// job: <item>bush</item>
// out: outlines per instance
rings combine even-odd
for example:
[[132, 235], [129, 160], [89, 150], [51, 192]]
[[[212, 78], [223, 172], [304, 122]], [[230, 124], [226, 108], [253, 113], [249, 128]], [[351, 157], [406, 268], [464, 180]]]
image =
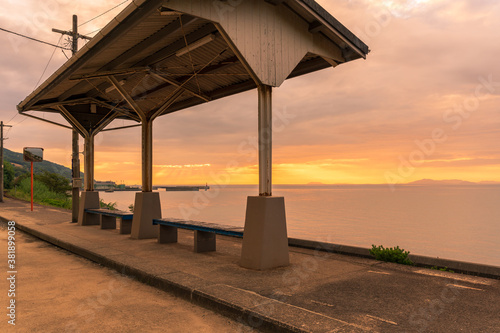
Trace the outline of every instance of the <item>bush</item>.
[[393, 262], [401, 264], [409, 265], [413, 265], [413, 263], [408, 257], [410, 251], [405, 251], [397, 246], [394, 248], [384, 248], [382, 245], [378, 246], [372, 245], [372, 249], [370, 250], [370, 254], [374, 256], [376, 260], [388, 262]]
[[14, 177], [15, 173], [14, 168], [12, 164], [6, 161], [3, 162], [4, 168], [3, 170], [4, 174], [4, 188], [7, 189], [11, 189], [13, 186]]
[[68, 196], [68, 193], [72, 188], [67, 178], [58, 174], [45, 171], [43, 173], [35, 176], [35, 178], [47, 186], [50, 191]]
[[116, 210], [116, 202], [113, 203], [109, 202], [111, 203], [106, 203], [102, 200], [104, 199], [100, 199], [100, 207], [103, 208], [111, 210]]
[[[67, 198], [66, 194], [52, 192], [44, 183], [34, 179], [33, 194], [33, 201], [41, 204], [64, 208], [71, 209], [71, 200]], [[23, 200], [30, 201], [31, 199], [31, 178], [24, 178], [18, 185], [17, 189], [14, 192], [13, 190], [9, 191], [9, 194]]]

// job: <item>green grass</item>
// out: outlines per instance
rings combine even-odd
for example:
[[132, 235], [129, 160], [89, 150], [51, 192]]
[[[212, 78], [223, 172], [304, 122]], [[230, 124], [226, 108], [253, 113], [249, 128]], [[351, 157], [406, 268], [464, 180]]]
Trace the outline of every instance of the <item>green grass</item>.
[[454, 271], [447, 268], [448, 267], [442, 267], [435, 266], [431, 267], [431, 269], [436, 270], [449, 272], [454, 273]]
[[378, 246], [372, 245], [372, 249], [370, 250], [370, 254], [374, 256], [376, 260], [388, 262], [393, 262], [406, 265], [413, 265], [413, 263], [408, 257], [410, 252], [403, 249], [400, 249], [398, 245], [394, 248], [385, 248], [382, 245]]
[[[68, 209], [72, 209], [72, 203], [71, 198], [68, 198], [66, 194], [60, 193], [56, 193], [50, 190], [46, 185], [39, 181], [35, 180], [33, 188], [33, 201], [39, 204], [50, 206], [63, 208]], [[30, 178], [25, 178], [16, 188], [8, 191], [8, 194], [12, 197], [27, 201], [31, 201], [31, 187]]]
[[[49, 188], [43, 183], [37, 180], [34, 180], [34, 185], [33, 202], [43, 205], [62, 208], [72, 210], [72, 199], [64, 193], [57, 193], [49, 190]], [[25, 178], [15, 189], [11, 189], [6, 192], [9, 196], [26, 201], [31, 201], [31, 189], [30, 178]], [[116, 210], [116, 203], [105, 203], [101, 198], [100, 202], [101, 208], [107, 208], [112, 210]]]

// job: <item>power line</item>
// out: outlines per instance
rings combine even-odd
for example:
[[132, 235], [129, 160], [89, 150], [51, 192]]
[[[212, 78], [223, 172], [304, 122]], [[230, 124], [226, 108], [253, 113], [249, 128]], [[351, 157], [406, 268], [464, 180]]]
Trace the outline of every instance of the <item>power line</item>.
[[79, 25], [79, 27], [84, 25], [106, 14], [122, 5], [131, 0], [126, 0], [124, 1], [110, 9], [95, 17]]
[[54, 44], [39, 40], [39, 39], [34, 38], [24, 35], [11, 31], [6, 29], [0, 28], [0, 30], [22, 37], [35, 41], [41, 43], [55, 47], [63, 49], [71, 50]]
[[[54, 55], [56, 50], [57, 50], [57, 47], [55, 47], [50, 58], [49, 58], [48, 62], [43, 71], [43, 72], [37, 82], [34, 88], [35, 90], [36, 88], [40, 82], [46, 71]], [[61, 35], [57, 44], [58, 46], [60, 42], [63, 36], [64, 35]]]

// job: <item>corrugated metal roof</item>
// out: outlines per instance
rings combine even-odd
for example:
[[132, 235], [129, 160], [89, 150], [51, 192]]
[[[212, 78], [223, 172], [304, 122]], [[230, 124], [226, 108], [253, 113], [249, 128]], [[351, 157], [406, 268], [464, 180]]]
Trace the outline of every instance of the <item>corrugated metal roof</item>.
[[[32, 111], [61, 112], [61, 107], [65, 108], [87, 131], [93, 131], [101, 121], [111, 116], [139, 121], [131, 106], [109, 80], [110, 76], [114, 77], [126, 93], [134, 99], [138, 107], [147, 114], [157, 112], [167, 101], [169, 106], [162, 111], [161, 115], [173, 112], [188, 107], [255, 88], [255, 80], [242, 62], [239, 54], [221, 33], [216, 23], [202, 18], [180, 13], [162, 14], [163, 0], [135, 0], [93, 39], [46, 81], [18, 105], [19, 112]], [[351, 46], [357, 55], [346, 61], [366, 56], [369, 48], [312, 0], [290, 0], [281, 2], [295, 12], [300, 11], [305, 19], [310, 23], [326, 20], [318, 31], [330, 38], [331, 42], [341, 44], [343, 50]], [[328, 61], [309, 53], [288, 77], [293, 77], [332, 66]], [[170, 99], [177, 91], [183, 92], [174, 99]]]

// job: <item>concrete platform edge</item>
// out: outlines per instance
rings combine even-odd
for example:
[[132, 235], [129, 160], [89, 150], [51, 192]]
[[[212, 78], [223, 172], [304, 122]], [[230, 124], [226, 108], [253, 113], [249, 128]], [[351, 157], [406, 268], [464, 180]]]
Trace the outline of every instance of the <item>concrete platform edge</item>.
[[[30, 227], [17, 223], [15, 228], [56, 246], [99, 264], [114, 270], [121, 274], [129, 276], [141, 282], [183, 298], [200, 306], [216, 311], [245, 325], [257, 324], [260, 330], [272, 332], [291, 332], [296, 333], [307, 332], [299, 328], [290, 325], [284, 321], [263, 315], [249, 308], [242, 307], [234, 302], [228, 302], [196, 288], [189, 287], [168, 279], [168, 274], [164, 277], [159, 277], [137, 268], [106, 257], [96, 253], [91, 250], [69, 243]], [[8, 220], [0, 216], [0, 220], [4, 222]]]
[[[466, 262], [462, 261], [417, 255], [410, 254], [409, 257], [417, 267], [424, 267], [428, 268], [432, 267], [445, 268], [452, 270], [456, 273], [459, 273], [476, 276], [496, 279], [500, 279], [500, 267], [496, 266]], [[293, 238], [289, 238], [289, 246], [328, 252], [355, 256], [373, 259], [373, 257], [370, 253], [370, 249], [366, 248], [351, 246], [328, 243]]]

